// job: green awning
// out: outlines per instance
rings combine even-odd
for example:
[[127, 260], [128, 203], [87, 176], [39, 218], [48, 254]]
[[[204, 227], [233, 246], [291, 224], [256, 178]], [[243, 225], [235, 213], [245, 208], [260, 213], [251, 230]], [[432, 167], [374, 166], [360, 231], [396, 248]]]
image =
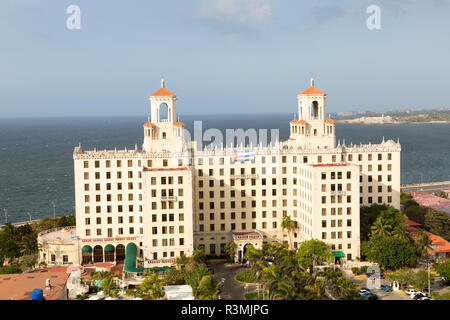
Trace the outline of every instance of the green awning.
[[159, 272], [166, 271], [172, 269], [174, 269], [168, 266], [163, 266], [165, 267], [157, 267], [153, 268], [156, 269], [154, 270]]
[[107, 252], [113, 252], [114, 250], [114, 246], [111, 244], [109, 244], [105, 246], [104, 251]]
[[341, 251], [334, 251], [332, 252], [335, 257], [344, 257], [344, 253]]
[[124, 271], [129, 272], [140, 273], [144, 272], [144, 268], [137, 268], [136, 266], [137, 248], [136, 244], [133, 243], [129, 243], [126, 248], [124, 266]]
[[82, 252], [92, 252], [92, 247], [88, 245], [86, 245], [82, 247]]

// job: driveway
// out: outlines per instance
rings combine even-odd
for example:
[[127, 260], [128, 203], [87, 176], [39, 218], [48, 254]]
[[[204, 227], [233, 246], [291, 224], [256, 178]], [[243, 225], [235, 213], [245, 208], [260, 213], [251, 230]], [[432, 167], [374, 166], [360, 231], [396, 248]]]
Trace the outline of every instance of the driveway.
[[[234, 280], [234, 276], [240, 271], [246, 268], [242, 268], [240, 264], [232, 264], [232, 269], [230, 272], [230, 264], [222, 261], [211, 261], [211, 264], [214, 269], [214, 275], [215, 280], [219, 282], [224, 278], [224, 284], [221, 290], [222, 299], [227, 300], [243, 300], [243, 296], [245, 293], [245, 284], [238, 282]], [[257, 289], [256, 285], [248, 285], [248, 293]]]

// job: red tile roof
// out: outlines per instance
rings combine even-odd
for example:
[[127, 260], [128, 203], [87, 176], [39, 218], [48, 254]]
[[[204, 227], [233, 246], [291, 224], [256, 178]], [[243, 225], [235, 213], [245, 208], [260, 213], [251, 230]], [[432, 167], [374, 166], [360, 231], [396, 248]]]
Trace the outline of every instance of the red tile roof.
[[326, 123], [335, 124], [335, 121], [333, 119], [329, 118], [324, 122]]
[[161, 88], [159, 89], [150, 95], [151, 96], [176, 96], [176, 94], [175, 94], [169, 90], [165, 88]]
[[173, 125], [175, 126], [179, 126], [184, 127], [184, 124], [180, 121], [179, 120]]
[[310, 86], [310, 87], [306, 89], [299, 93], [299, 95], [325, 95], [327, 94], [323, 91], [313, 86]]
[[437, 235], [425, 231], [425, 232], [428, 236], [432, 242], [433, 248], [435, 245], [435, 248], [429, 249], [429, 252], [436, 253], [445, 253], [450, 252], [450, 242], [447, 241], [441, 237]]
[[145, 127], [151, 127], [156, 126], [154, 124], [149, 121], [148, 121], [142, 126]]

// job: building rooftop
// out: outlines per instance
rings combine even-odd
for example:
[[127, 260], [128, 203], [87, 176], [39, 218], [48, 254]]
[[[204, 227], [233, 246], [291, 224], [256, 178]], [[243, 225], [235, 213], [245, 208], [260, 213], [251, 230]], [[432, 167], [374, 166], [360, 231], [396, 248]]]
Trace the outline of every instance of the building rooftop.
[[327, 94], [323, 91], [317, 88], [312, 85], [313, 86], [311, 86], [299, 93], [299, 95], [325, 95]]
[[442, 210], [447, 212], [450, 213], [450, 199], [446, 199], [436, 196], [423, 192], [416, 192], [412, 191], [408, 193], [410, 193], [414, 201], [415, 201], [420, 205], [426, 207], [432, 208], [433, 209]]
[[188, 285], [172, 285], [170, 286], [164, 286], [164, 291], [166, 295], [168, 300], [194, 300], [193, 291], [192, 287]]
[[74, 227], [63, 227], [65, 228], [53, 229], [47, 230], [39, 234], [39, 240], [43, 242], [59, 243], [64, 244], [68, 244], [73, 243], [76, 236], [76, 228]]
[[[0, 275], [0, 300], [31, 300], [31, 295], [34, 289], [43, 289], [44, 293], [44, 298], [47, 300], [58, 300], [62, 298], [63, 294], [63, 288], [65, 288], [67, 280], [71, 274], [64, 272], [47, 272], [45, 273], [33, 273], [11, 274], [6, 274]], [[46, 279], [50, 279], [51, 287], [50, 289], [45, 289]]]
[[154, 96], [176, 96], [176, 94], [175, 94], [169, 90], [165, 88], [161, 88], [159, 89], [150, 95], [151, 97]]

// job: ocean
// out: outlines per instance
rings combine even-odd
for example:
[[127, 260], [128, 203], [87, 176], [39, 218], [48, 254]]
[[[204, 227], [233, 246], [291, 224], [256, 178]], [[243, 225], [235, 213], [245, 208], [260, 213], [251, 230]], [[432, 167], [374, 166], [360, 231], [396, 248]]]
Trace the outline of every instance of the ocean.
[[[3, 208], [8, 208], [8, 222], [15, 222], [29, 220], [28, 212], [35, 219], [53, 215], [52, 201], [56, 202], [56, 215], [74, 213], [73, 157], [73, 148], [80, 143], [84, 149], [104, 149], [125, 148], [134, 149], [136, 142], [140, 149], [143, 139], [142, 124], [147, 121], [146, 116], [137, 117], [73, 118], [0, 119], [0, 224], [4, 224]], [[401, 184], [450, 180], [450, 123], [387, 125], [337, 124], [336, 126], [337, 139], [345, 140], [346, 144], [352, 143], [380, 143], [383, 137], [395, 140], [399, 139], [402, 145], [401, 170]], [[215, 128], [222, 130], [239, 128], [245, 129], [279, 129], [280, 140], [288, 139], [289, 132], [289, 122], [292, 118], [291, 114], [254, 114], [250, 115], [185, 115], [181, 119], [192, 133], [193, 120], [202, 120], [202, 129]]]

